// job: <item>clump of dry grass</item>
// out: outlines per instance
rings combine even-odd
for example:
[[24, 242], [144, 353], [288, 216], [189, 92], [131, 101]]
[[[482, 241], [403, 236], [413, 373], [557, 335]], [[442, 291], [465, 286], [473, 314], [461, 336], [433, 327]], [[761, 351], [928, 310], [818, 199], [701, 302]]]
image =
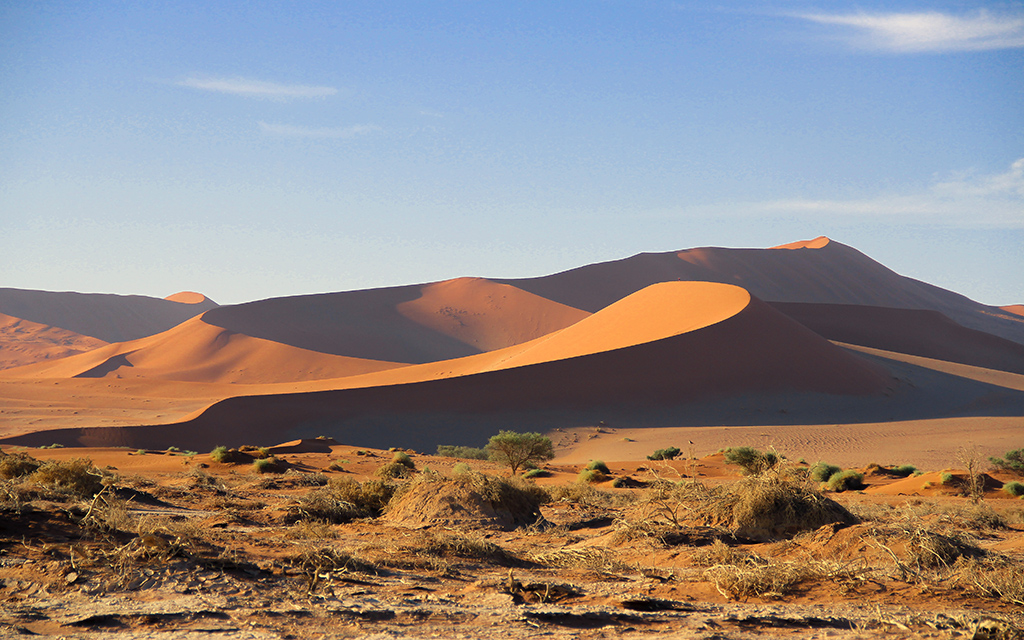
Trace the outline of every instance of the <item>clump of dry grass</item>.
[[298, 503], [289, 509], [288, 519], [292, 521], [305, 520], [319, 520], [334, 523], [343, 523], [358, 518], [379, 516], [393, 496], [397, 487], [392, 483], [382, 480], [373, 480], [362, 483], [346, 478], [337, 478], [329, 481], [327, 487], [312, 490], [298, 500]]
[[549, 567], [572, 569], [584, 569], [608, 573], [628, 571], [630, 567], [616, 558], [614, 552], [606, 548], [594, 547], [583, 548], [563, 549], [545, 553], [533, 555], [530, 559], [535, 563]]
[[952, 581], [954, 585], [965, 588], [986, 597], [995, 598], [1013, 605], [1024, 607], [1024, 562], [1001, 556], [991, 555], [985, 558], [965, 557], [958, 558], [954, 567], [955, 573]]
[[0, 451], [0, 478], [9, 479], [20, 478], [31, 474], [44, 464], [42, 462], [30, 456], [23, 452], [18, 452], [11, 454], [4, 454]]
[[331, 581], [337, 574], [360, 573], [377, 574], [377, 566], [347, 552], [327, 546], [307, 548], [291, 559], [292, 563], [300, 569], [306, 576], [307, 581], [306, 586], [307, 593], [313, 593], [322, 583]]
[[829, 524], [853, 524], [858, 522], [857, 518], [841, 505], [821, 494], [808, 486], [771, 475], [747, 476], [730, 487], [713, 502], [710, 509], [712, 516], [722, 519], [740, 536], [753, 539], [765, 540], [791, 537], [802, 531], [813, 530]]
[[63, 461], [48, 461], [39, 467], [28, 477], [28, 481], [80, 498], [90, 497], [99, 492], [103, 486], [102, 481], [103, 473], [93, 465], [91, 461], [87, 459], [76, 458], [71, 460]]
[[751, 555], [750, 553], [726, 544], [720, 540], [715, 540], [712, 544], [696, 551], [691, 558], [691, 562], [698, 567], [709, 567], [717, 565], [740, 565], [745, 563]]

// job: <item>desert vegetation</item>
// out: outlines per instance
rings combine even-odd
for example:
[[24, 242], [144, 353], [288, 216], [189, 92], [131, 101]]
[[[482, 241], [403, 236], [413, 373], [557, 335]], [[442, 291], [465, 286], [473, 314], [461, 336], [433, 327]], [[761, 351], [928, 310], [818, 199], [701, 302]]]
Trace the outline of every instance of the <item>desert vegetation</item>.
[[[393, 630], [444, 619], [483, 633], [492, 611], [516, 612], [507, 623], [514, 637], [524, 638], [552, 620], [555, 635], [582, 623], [674, 633], [712, 619], [719, 628], [742, 630], [736, 620], [757, 614], [761, 624], [811, 629], [823, 620], [786, 608], [793, 598], [832, 608], [833, 631], [928, 637], [930, 633], [973, 635], [984, 622], [1005, 634], [1017, 633], [1024, 596], [1024, 559], [1010, 542], [1024, 540], [1024, 513], [1009, 481], [974, 504], [962, 497], [874, 498], [851, 487], [831, 488], [831, 479], [852, 470], [832, 470], [826, 482], [807, 465], [789, 464], [779, 455], [768, 465], [756, 449], [693, 461], [660, 460], [614, 471], [618, 489], [605, 462], [593, 459], [581, 469], [607, 477], [577, 482], [578, 466], [549, 464], [545, 474], [526, 479], [506, 461], [422, 461], [415, 452], [341, 449], [328, 454], [229, 455], [222, 461], [164, 455], [163, 471], [145, 476], [97, 466], [84, 457], [49, 460], [22, 452], [0, 456], [0, 503], [3, 589], [8, 601], [29, 602], [44, 590], [67, 603], [58, 611], [84, 610], [79, 617], [52, 619], [82, 629], [137, 628], [167, 619], [169, 609], [200, 627], [227, 619], [269, 626], [297, 636], [337, 632], [339, 624], [375, 625]], [[204, 617], [167, 604], [191, 592], [200, 592], [224, 612]], [[87, 612], [97, 597], [124, 608], [125, 614], [99, 619]], [[140, 592], [165, 607], [144, 618], [129, 613]], [[43, 629], [18, 611], [1, 614], [3, 623]], [[708, 478], [714, 460], [743, 460], [740, 478], [726, 464]], [[286, 602], [306, 613], [265, 617]], [[263, 475], [253, 465], [273, 460], [283, 471]], [[866, 475], [861, 482], [896, 481], [900, 475]]]

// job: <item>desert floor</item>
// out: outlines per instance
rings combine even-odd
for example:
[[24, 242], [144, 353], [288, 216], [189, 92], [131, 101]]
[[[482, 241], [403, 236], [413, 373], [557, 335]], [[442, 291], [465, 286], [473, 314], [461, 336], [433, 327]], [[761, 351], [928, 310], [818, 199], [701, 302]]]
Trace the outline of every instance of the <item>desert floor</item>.
[[[901, 478], [885, 465], [902, 463], [838, 434], [820, 436], [823, 458], [865, 473], [865, 490], [824, 493], [848, 509], [859, 521], [758, 534], [708, 516], [709, 496], [748, 483], [721, 453], [648, 462], [627, 431], [592, 429], [556, 433], [557, 458], [542, 466], [548, 473], [534, 481], [546, 495], [537, 520], [501, 527], [506, 512], [491, 510], [454, 478], [504, 478], [509, 469], [487, 462], [408, 453], [415, 468], [404, 478], [382, 480], [380, 473], [397, 452], [350, 447], [330, 440], [296, 441], [241, 455], [235, 463], [214, 462], [207, 452], [98, 449], [3, 447], [6, 453], [65, 462], [86, 457], [105, 474], [105, 488], [76, 493], [29, 478], [4, 480], [0, 526], [0, 628], [7, 637], [37, 634], [77, 638], [381, 638], [476, 637], [625, 638], [653, 636], [693, 638], [823, 637], [837, 638], [1024, 638], [1024, 502], [999, 488], [1015, 476], [986, 469], [981, 501], [966, 498], [968, 475], [963, 465], [921, 466], [922, 474]], [[400, 488], [384, 514], [344, 513], [358, 491], [371, 494], [387, 484]], [[617, 482], [577, 483], [578, 473], [599, 452]], [[751, 440], [755, 431], [715, 435], [725, 445], [787, 445], [780, 435]], [[275, 455], [276, 473], [257, 473], [251, 456]], [[805, 468], [796, 460], [787, 460], [782, 469]]]

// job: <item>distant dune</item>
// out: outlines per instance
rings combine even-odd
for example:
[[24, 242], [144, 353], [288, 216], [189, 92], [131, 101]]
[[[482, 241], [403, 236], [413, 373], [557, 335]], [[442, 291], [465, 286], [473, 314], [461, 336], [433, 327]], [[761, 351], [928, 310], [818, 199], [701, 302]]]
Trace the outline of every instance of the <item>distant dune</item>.
[[107, 342], [63, 329], [37, 323], [0, 313], [0, 370], [46, 361], [55, 360], [105, 346]]
[[983, 332], [965, 328], [937, 311], [910, 309], [896, 309], [867, 306], [794, 303], [772, 303], [773, 307], [823, 336], [831, 340], [992, 369], [1024, 374], [1024, 345]]
[[111, 343], [137, 339], [167, 330], [217, 305], [209, 300], [199, 303], [184, 303], [143, 296], [128, 296], [109, 294], [90, 294], [70, 292], [55, 292], [0, 288], [0, 313], [67, 330]]
[[195, 317], [166, 332], [132, 341], [109, 345], [80, 355], [6, 371], [4, 376], [20, 378], [135, 378], [213, 383], [263, 384], [342, 377], [402, 366], [402, 363], [381, 362], [319, 353], [234, 333], [206, 323], [202, 317]]
[[590, 265], [538, 278], [499, 280], [536, 294], [583, 310], [595, 311], [653, 283], [674, 280], [720, 282], [741, 286], [764, 301], [859, 305], [911, 309], [929, 309], [941, 312], [962, 325], [1024, 344], [1024, 318], [1009, 315], [996, 307], [987, 307], [956, 293], [899, 275], [851, 247], [821, 237], [813, 240], [793, 243], [772, 249], [699, 248], [667, 253], [643, 253], [626, 259]]
[[478, 278], [461, 278], [455, 280], [430, 284], [280, 298], [218, 308], [204, 315], [205, 322], [239, 333], [324, 353], [382, 361], [421, 363], [457, 358], [526, 341], [565, 327], [585, 317], [587, 313], [509, 286]]
[[184, 304], [201, 304], [211, 302], [206, 296], [200, 293], [191, 291], [182, 291], [163, 298], [166, 300]]
[[1016, 305], [1011, 305], [1000, 307], [1002, 310], [1012, 314], [1024, 317], [1024, 304], [1014, 304]]
[[[186, 423], [115, 432], [89, 432], [88, 438], [114, 438], [110, 442], [130, 439], [130, 447], [169, 438], [193, 448], [237, 440], [276, 437], [309, 427], [346, 441], [367, 444], [378, 441], [436, 443], [455, 433], [429, 433], [416, 428], [418, 414], [501, 414], [506, 412], [595, 410], [600, 408], [644, 412], [696, 401], [754, 393], [793, 392], [851, 395], [881, 395], [892, 381], [885, 370], [837, 347], [738, 288], [721, 284], [673, 282], [652, 286], [572, 326], [529, 343], [446, 363], [432, 363], [337, 380], [348, 389], [315, 393], [240, 397], [224, 400]], [[385, 415], [395, 416], [386, 429], [367, 433], [364, 420], [378, 421]]]

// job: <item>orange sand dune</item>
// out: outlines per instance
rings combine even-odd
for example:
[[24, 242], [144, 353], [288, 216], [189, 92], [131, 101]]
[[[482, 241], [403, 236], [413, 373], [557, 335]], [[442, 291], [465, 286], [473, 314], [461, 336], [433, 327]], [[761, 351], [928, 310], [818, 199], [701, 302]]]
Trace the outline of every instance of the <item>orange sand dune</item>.
[[[85, 430], [76, 437], [83, 443], [113, 442], [146, 447], [171, 437], [180, 447], [200, 448], [233, 441], [279, 441], [311, 428], [345, 441], [368, 445], [376, 441], [418, 446], [466, 435], [457, 415], [509, 412], [620, 408], [651, 412], [654, 407], [753, 393], [810, 392], [834, 394], [881, 394], [890, 382], [888, 372], [837, 347], [736, 287], [709, 283], [670, 282], [650, 287], [568, 328], [526, 344], [445, 363], [432, 363], [340, 379], [336, 383], [350, 388], [316, 393], [238, 397], [215, 404], [193, 420], [179, 424], [123, 430]], [[451, 414], [450, 428], [440, 431], [417, 430], [417, 416], [426, 413]], [[490, 433], [494, 424], [485, 423], [481, 428]]]
[[44, 361], [55, 360], [101, 347], [108, 344], [101, 340], [70, 331], [25, 320], [0, 313], [0, 370], [7, 369]]
[[831, 340], [992, 369], [1024, 374], [1024, 345], [983, 332], [965, 328], [936, 311], [886, 308], [868, 306], [791, 303], [773, 303], [772, 306], [826, 338]]
[[1020, 316], [1024, 317], [1024, 304], [1015, 304], [999, 307], [1004, 311]]
[[319, 353], [234, 333], [206, 323], [200, 315], [168, 331], [138, 340], [113, 344], [80, 355], [3, 372], [6, 377], [33, 378], [142, 378], [215, 383], [265, 384], [341, 377], [403, 366], [399, 363], [382, 362]]
[[163, 298], [166, 300], [179, 303], [188, 304], [200, 304], [208, 302], [208, 298], [204, 295], [200, 293], [191, 291], [182, 291]]
[[523, 342], [565, 327], [585, 317], [587, 313], [502, 284], [479, 278], [461, 278], [456, 280], [429, 284], [272, 299], [218, 308], [203, 316], [208, 323], [236, 332], [319, 352], [374, 360], [421, 363], [462, 357]]
[[773, 247], [770, 249], [788, 249], [792, 250], [799, 249], [819, 249], [825, 247], [831, 240], [825, 236], [820, 236], [811, 240], [793, 242]]
[[210, 300], [189, 304], [168, 300], [135, 295], [89, 294], [70, 292], [56, 292], [0, 288], [0, 312], [16, 317], [64, 329], [112, 343], [137, 339], [167, 330], [217, 305]]
[[982, 305], [956, 293], [899, 275], [851, 247], [820, 236], [813, 240], [793, 243], [772, 249], [736, 249], [709, 247], [666, 253], [642, 253], [626, 259], [589, 265], [560, 273], [536, 278], [500, 280], [506, 283], [573, 307], [593, 312], [653, 283], [676, 280], [719, 282], [741, 286], [764, 301], [878, 306], [882, 307], [937, 310], [968, 328], [984, 331], [1024, 345], [1024, 321], [997, 308]]

